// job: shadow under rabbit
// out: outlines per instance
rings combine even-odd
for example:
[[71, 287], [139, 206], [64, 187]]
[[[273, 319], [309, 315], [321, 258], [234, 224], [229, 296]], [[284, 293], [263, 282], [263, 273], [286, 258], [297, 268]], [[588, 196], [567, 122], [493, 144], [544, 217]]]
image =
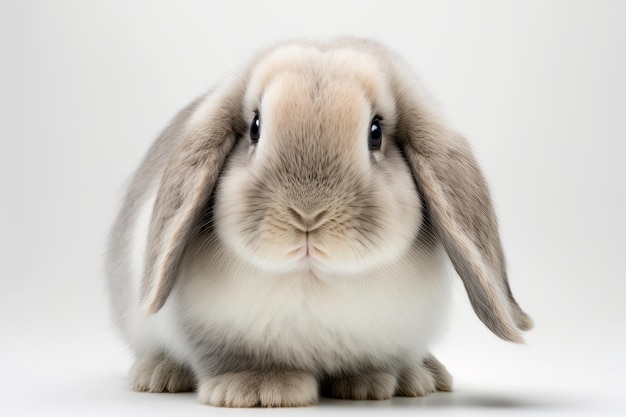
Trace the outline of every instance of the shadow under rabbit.
[[384, 408], [416, 408], [447, 409], [451, 408], [458, 409], [489, 409], [528, 410], [533, 409], [537, 410], [572, 409], [580, 410], [585, 406], [563, 398], [552, 399], [530, 393], [526, 394], [513, 394], [482, 391], [461, 390], [449, 393], [436, 393], [423, 397], [412, 398], [406, 397], [396, 397], [383, 401], [359, 401], [343, 400], [321, 397], [318, 406], [323, 407], [352, 407], [377, 409]]

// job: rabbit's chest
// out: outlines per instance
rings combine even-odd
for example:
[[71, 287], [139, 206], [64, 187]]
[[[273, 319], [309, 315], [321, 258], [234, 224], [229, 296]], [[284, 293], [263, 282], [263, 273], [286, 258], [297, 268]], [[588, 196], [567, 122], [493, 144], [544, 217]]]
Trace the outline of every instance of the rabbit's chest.
[[445, 315], [448, 291], [448, 279], [443, 276], [448, 272], [441, 264], [425, 268], [422, 262], [422, 270], [395, 268], [393, 276], [381, 269], [358, 276], [345, 277], [318, 276], [313, 273], [269, 274], [263, 271], [208, 265], [193, 269], [175, 296], [185, 308], [186, 320], [201, 333], [214, 340], [203, 341], [208, 345], [214, 342], [248, 346], [251, 351], [278, 352], [298, 363], [314, 360], [323, 367], [332, 368], [334, 362], [356, 358], [395, 356], [413, 352], [423, 354]]

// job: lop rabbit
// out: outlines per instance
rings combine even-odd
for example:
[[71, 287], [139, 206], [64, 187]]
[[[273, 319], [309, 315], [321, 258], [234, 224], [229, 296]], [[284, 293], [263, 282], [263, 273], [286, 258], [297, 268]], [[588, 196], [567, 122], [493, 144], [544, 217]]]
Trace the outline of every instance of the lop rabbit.
[[181, 111], [158, 138], [136, 172], [110, 236], [107, 269], [110, 298], [117, 324], [137, 358], [132, 373], [134, 389], [153, 392], [195, 390], [203, 403], [227, 407], [298, 406], [315, 403], [320, 394], [349, 399], [385, 399], [394, 396], [422, 396], [435, 391], [451, 391], [451, 378], [443, 365], [430, 353], [430, 345], [444, 322], [455, 269], [480, 320], [500, 338], [517, 343], [532, 324], [510, 293], [496, 219], [485, 180], [467, 142], [443, 121], [407, 64], [399, 56], [375, 42], [342, 38], [328, 43], [299, 42], [282, 44], [260, 53], [238, 72]]

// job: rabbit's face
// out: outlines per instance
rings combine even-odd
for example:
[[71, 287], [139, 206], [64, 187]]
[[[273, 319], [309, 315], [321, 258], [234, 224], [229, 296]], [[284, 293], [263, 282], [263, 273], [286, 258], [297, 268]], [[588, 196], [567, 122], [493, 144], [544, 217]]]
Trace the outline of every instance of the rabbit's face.
[[249, 131], [238, 142], [221, 175], [215, 198], [215, 225], [219, 237], [245, 259], [262, 268], [284, 271], [306, 269], [315, 272], [333, 271], [345, 273], [358, 272], [397, 258], [412, 244], [422, 223], [421, 202], [409, 167], [394, 139], [396, 112], [393, 96], [386, 83], [386, 75], [374, 57], [348, 49], [327, 51], [301, 46], [291, 46], [276, 50], [255, 70], [245, 95], [244, 116], [250, 123]]

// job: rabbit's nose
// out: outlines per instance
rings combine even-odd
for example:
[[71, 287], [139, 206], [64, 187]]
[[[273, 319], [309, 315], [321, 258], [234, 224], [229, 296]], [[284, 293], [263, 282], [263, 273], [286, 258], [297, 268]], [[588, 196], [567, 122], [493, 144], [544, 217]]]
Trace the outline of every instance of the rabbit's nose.
[[304, 210], [292, 206], [287, 208], [290, 216], [290, 221], [295, 227], [304, 232], [312, 231], [322, 226], [329, 218], [328, 211], [323, 209], [315, 210]]

